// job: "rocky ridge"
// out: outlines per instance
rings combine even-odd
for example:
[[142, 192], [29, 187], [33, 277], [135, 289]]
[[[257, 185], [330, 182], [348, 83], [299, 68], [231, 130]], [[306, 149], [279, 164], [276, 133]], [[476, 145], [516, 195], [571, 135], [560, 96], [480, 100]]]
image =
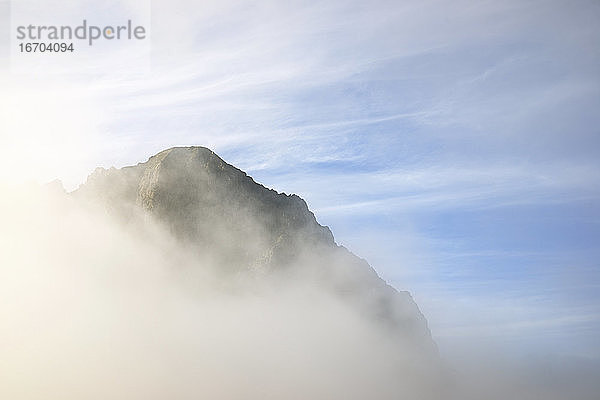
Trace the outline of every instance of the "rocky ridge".
[[276, 192], [257, 183], [244, 172], [227, 163], [209, 149], [202, 147], [175, 147], [152, 156], [147, 162], [119, 169], [96, 169], [79, 189], [72, 193], [73, 197], [98, 200], [112, 214], [124, 221], [131, 221], [141, 214], [154, 219], [167, 228], [176, 238], [201, 256], [209, 254], [218, 266], [228, 273], [275, 274], [285, 271], [307, 270], [318, 282], [346, 299], [365, 315], [377, 321], [430, 353], [435, 353], [435, 345], [431, 337], [426, 321], [408, 292], [398, 291], [385, 283], [367, 263], [336, 243], [330, 229], [320, 225], [304, 200], [297, 196]]

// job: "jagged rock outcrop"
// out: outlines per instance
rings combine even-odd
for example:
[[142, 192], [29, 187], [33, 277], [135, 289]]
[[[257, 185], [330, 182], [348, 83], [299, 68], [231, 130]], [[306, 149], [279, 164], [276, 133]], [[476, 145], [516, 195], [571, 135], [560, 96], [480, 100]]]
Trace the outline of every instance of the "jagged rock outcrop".
[[277, 192], [258, 184], [244, 172], [227, 163], [209, 149], [201, 147], [170, 148], [157, 154], [144, 163], [119, 169], [97, 169], [72, 196], [98, 200], [108, 211], [124, 221], [134, 220], [140, 214], [154, 219], [169, 229], [176, 238], [201, 256], [209, 254], [216, 264], [227, 273], [277, 274], [283, 271], [300, 271], [346, 299], [367, 316], [378, 321], [421, 347], [428, 352], [435, 353], [435, 348], [424, 318], [408, 292], [399, 292], [385, 283], [367, 263], [336, 243], [329, 228], [321, 226], [300, 197]]

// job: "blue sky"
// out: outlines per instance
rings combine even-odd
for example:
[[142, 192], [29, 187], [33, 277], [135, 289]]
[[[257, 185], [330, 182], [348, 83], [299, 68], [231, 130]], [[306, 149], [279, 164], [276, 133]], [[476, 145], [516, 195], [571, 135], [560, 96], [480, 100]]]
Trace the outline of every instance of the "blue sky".
[[[16, 150], [4, 162], [24, 161], [32, 165], [30, 175], [43, 181], [58, 176], [73, 188], [96, 166], [121, 166], [145, 160], [148, 156], [173, 145], [205, 145], [265, 185], [304, 197], [320, 222], [331, 227], [338, 241], [366, 259], [395, 287], [412, 291], [443, 351], [465, 345], [497, 346], [515, 351], [600, 357], [600, 101], [600, 3], [592, 1], [378, 1], [272, 2], [175, 0], [146, 2], [113, 2], [105, 9], [94, 6], [98, 15], [151, 8], [151, 72], [139, 72], [148, 66], [136, 58], [116, 63], [114, 57], [97, 61], [93, 70], [75, 60], [68, 65], [71, 73], [55, 74], [52, 79], [4, 70], [2, 76], [3, 141]], [[23, 114], [23, 108], [44, 110], [34, 120]], [[46, 13], [59, 13], [48, 1]]]

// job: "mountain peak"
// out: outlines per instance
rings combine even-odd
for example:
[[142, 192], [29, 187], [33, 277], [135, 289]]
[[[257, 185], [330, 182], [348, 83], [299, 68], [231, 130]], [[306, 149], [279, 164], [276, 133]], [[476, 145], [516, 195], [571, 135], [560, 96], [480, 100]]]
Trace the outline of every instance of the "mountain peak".
[[385, 283], [367, 263], [336, 243], [330, 229], [319, 224], [304, 200], [297, 196], [280, 193], [257, 183], [244, 172], [226, 162], [205, 146], [173, 147], [162, 151], [136, 166], [96, 170], [73, 195], [99, 201], [108, 212], [125, 221], [135, 221], [141, 214], [156, 221], [199, 256], [209, 256], [213, 264], [226, 274], [249, 273], [263, 275], [276, 274], [282, 271], [295, 271], [310, 276], [345, 298], [366, 315], [375, 319], [430, 349], [435, 348], [424, 318], [407, 292], [399, 292]]
[[199, 146], [176, 146], [164, 150], [152, 156], [151, 156], [149, 160], [156, 158], [163, 159], [167, 157], [178, 158], [197, 157], [206, 160], [213, 158], [216, 158], [223, 161], [219, 156], [207, 147]]

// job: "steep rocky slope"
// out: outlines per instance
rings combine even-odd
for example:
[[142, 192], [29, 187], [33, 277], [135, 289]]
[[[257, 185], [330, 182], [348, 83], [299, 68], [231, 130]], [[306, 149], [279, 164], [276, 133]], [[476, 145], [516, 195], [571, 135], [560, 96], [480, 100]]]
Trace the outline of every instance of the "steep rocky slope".
[[209, 257], [218, 268], [226, 274], [276, 275], [284, 273], [301, 275], [342, 297], [365, 316], [382, 324], [428, 353], [435, 354], [435, 348], [425, 320], [408, 292], [399, 292], [385, 283], [367, 263], [336, 243], [330, 230], [318, 223], [314, 215], [300, 197], [277, 192], [258, 184], [244, 172], [225, 162], [209, 149], [201, 147], [170, 148], [153, 156], [146, 162], [120, 169], [97, 169], [80, 188], [71, 194], [77, 198], [98, 200], [112, 214], [124, 221], [134, 221], [138, 218], [152, 218], [168, 229], [179, 241], [200, 257]]

